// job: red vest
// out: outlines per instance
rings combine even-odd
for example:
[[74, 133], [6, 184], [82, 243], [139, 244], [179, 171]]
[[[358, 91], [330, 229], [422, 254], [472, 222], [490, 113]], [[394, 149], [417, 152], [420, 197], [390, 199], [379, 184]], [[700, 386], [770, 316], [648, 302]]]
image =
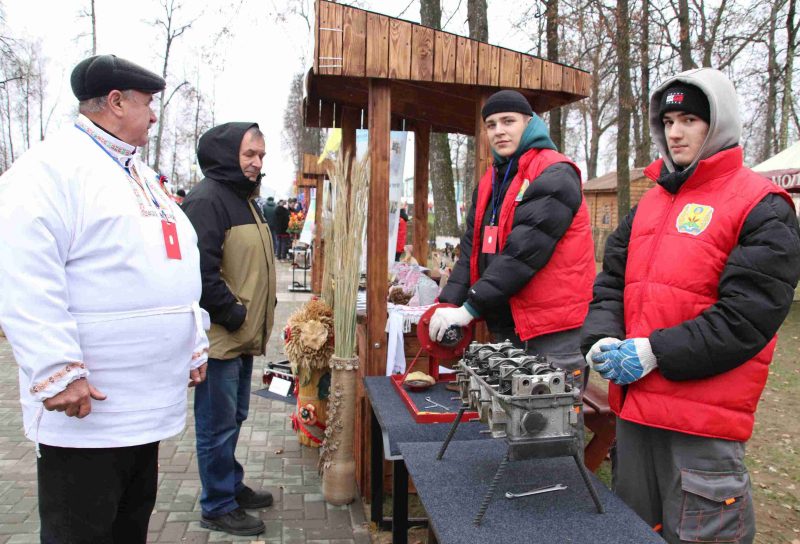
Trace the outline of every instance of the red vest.
[[[578, 328], [583, 324], [592, 296], [592, 287], [595, 275], [594, 248], [587, 207], [584, 198], [568, 230], [557, 244], [549, 261], [521, 290], [511, 297], [510, 306], [517, 334], [523, 341], [545, 334]], [[503, 248], [506, 240], [512, 229], [518, 194], [524, 191], [523, 183], [533, 183], [545, 169], [557, 163], [566, 163], [572, 166], [580, 176], [579, 168], [564, 155], [550, 149], [530, 149], [519, 158], [518, 172], [510, 184], [501, 207], [498, 223], [498, 247]], [[477, 197], [470, 267], [472, 285], [479, 280], [478, 259], [482, 244], [482, 227], [484, 218], [492, 193], [491, 166], [480, 181]]]
[[398, 221], [398, 230], [396, 246], [396, 253], [403, 252], [405, 248], [407, 235], [407, 224], [406, 220], [400, 217]]
[[[787, 193], [742, 165], [742, 148], [736, 147], [716, 154], [700, 163], [675, 196], [658, 185], [643, 195], [634, 218], [629, 244], [625, 276], [624, 309], [627, 338], [648, 337], [655, 329], [668, 328], [693, 319], [717, 302], [719, 280], [731, 252], [737, 246], [742, 226], [752, 208], [769, 193], [781, 194], [791, 203]], [[609, 389], [609, 400], [612, 410], [623, 419], [649, 426], [696, 435], [740, 441], [745, 441], [751, 437], [757, 403], [764, 387], [777, 338], [775, 336], [754, 358], [734, 369], [709, 378], [684, 381], [668, 381], [657, 368], [644, 378], [628, 386], [626, 391], [611, 383]], [[654, 181], [661, 171], [662, 160], [657, 160], [644, 171]]]

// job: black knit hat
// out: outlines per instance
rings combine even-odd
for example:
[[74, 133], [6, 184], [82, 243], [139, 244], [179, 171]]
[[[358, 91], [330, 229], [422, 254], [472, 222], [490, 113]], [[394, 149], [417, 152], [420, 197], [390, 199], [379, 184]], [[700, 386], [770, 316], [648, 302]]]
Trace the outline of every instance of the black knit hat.
[[76, 65], [71, 74], [71, 86], [74, 94], [79, 101], [107, 95], [111, 90], [136, 90], [149, 93], [156, 93], [162, 91], [166, 85], [165, 80], [156, 74], [131, 62], [113, 55], [97, 55], [83, 60]]
[[519, 92], [512, 90], [502, 90], [491, 95], [487, 100], [481, 111], [483, 121], [490, 115], [502, 112], [515, 112], [530, 116], [533, 116], [533, 111], [527, 99]]
[[693, 114], [703, 119], [706, 123], [710, 123], [710, 108], [708, 99], [704, 92], [697, 87], [693, 85], [679, 81], [669, 87], [662, 93], [659, 108], [659, 116], [662, 117], [666, 112], [677, 111]]

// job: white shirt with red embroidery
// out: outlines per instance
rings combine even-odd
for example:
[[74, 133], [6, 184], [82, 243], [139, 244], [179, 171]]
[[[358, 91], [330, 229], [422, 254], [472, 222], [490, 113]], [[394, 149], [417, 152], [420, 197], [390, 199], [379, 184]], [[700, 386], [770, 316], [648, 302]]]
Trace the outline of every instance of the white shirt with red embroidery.
[[[153, 442], [180, 433], [185, 425], [189, 371], [207, 361], [206, 317], [198, 305], [201, 289], [196, 233], [187, 218], [159, 187], [157, 174], [139, 160], [134, 148], [105, 132], [80, 115], [75, 124], [27, 151], [0, 179], [0, 321], [17, 359], [26, 437], [44, 444], [65, 447], [123, 447]], [[63, 391], [71, 381], [83, 377], [108, 397], [105, 401], [92, 400], [92, 413], [81, 420], [59, 412], [41, 411], [43, 401]], [[175, 224], [182, 259], [167, 259], [162, 219]]]

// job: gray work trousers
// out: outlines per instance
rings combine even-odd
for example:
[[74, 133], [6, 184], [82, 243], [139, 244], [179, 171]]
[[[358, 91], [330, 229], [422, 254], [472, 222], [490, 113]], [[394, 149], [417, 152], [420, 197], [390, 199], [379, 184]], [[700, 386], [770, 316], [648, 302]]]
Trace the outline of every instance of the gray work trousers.
[[740, 442], [695, 436], [641, 425], [617, 418], [617, 442], [612, 454], [614, 492], [646, 522], [656, 529], [661, 525], [661, 535], [669, 544], [704, 542], [747, 544], [752, 543], [755, 535], [755, 520], [751, 495], [749, 474], [744, 464], [745, 444]]

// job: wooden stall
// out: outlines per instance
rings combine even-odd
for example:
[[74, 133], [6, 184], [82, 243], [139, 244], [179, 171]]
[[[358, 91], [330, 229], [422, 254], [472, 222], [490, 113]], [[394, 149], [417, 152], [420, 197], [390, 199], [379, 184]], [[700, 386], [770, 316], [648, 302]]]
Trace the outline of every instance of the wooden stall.
[[[606, 239], [617, 228], [618, 222], [617, 189], [617, 171], [613, 171], [587, 181], [583, 186], [583, 190], [590, 216], [595, 248], [595, 260], [601, 262], [604, 251]], [[630, 173], [630, 199], [631, 207], [635, 206], [647, 190], [653, 187], [655, 183], [644, 175], [644, 168], [631, 168]]]
[[302, 169], [298, 176], [298, 188], [308, 189], [306, 200], [307, 206], [310, 206], [310, 188], [316, 189], [315, 218], [306, 217], [306, 221], [313, 220], [315, 225], [312, 264], [312, 276], [311, 289], [314, 294], [320, 294], [323, 276], [324, 260], [324, 242], [322, 236], [323, 189], [324, 185], [324, 180], [327, 174], [328, 160], [318, 163], [318, 157], [312, 154], [304, 154]]
[[[309, 127], [341, 127], [343, 131], [343, 151], [354, 151], [356, 127], [363, 126], [369, 129], [370, 183], [367, 225], [367, 315], [359, 336], [360, 372], [364, 375], [383, 375], [386, 362], [387, 276], [389, 263], [387, 248], [388, 229], [390, 130], [406, 130], [415, 132], [414, 256], [420, 264], [427, 264], [427, 207], [429, 142], [431, 132], [455, 133], [476, 136], [475, 176], [478, 180], [489, 164], [490, 152], [479, 112], [487, 97], [498, 90], [508, 88], [521, 92], [529, 101], [534, 111], [541, 113], [588, 97], [592, 78], [587, 72], [407, 21], [323, 0], [316, 0], [315, 11], [313, 67], [306, 77], [305, 123]], [[358, 483], [363, 496], [369, 489], [369, 412], [364, 392], [359, 389], [356, 411], [356, 458]]]

